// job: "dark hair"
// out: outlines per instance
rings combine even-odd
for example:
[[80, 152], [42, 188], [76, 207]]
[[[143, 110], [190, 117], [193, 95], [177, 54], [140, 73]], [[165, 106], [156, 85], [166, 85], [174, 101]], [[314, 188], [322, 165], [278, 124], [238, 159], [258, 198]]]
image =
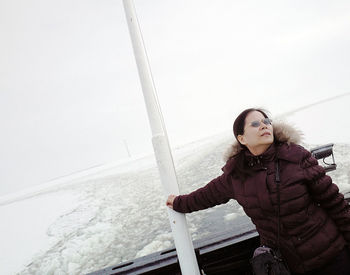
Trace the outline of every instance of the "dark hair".
[[233, 156], [235, 158], [234, 167], [235, 175], [242, 180], [244, 180], [249, 176], [252, 174], [252, 170], [248, 167], [245, 152], [248, 148], [240, 143], [237, 137], [244, 134], [244, 131], [245, 121], [248, 114], [254, 111], [258, 111], [259, 112], [266, 118], [268, 117], [265, 110], [258, 108], [249, 108], [240, 113], [235, 120], [233, 126], [233, 132], [238, 144], [241, 148], [240, 152], [237, 155]]

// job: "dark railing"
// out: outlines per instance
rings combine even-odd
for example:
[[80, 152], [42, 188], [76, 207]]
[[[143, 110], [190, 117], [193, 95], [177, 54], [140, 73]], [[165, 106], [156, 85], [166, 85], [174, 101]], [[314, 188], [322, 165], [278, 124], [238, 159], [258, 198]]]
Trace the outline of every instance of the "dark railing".
[[[323, 167], [325, 168], [326, 172], [332, 171], [336, 169], [336, 165], [333, 152], [333, 143], [328, 144], [324, 145], [311, 149], [310, 151], [313, 156], [318, 160], [322, 159], [323, 163]], [[330, 163], [326, 162], [326, 159], [330, 157], [331, 155], [332, 159], [332, 163]]]
[[[252, 224], [251, 230], [242, 234], [236, 235], [231, 231], [226, 232], [215, 235], [210, 238], [200, 241], [194, 242], [194, 246], [200, 270], [207, 275], [232, 274], [237, 274], [246, 275], [251, 274], [249, 261], [255, 248], [259, 246], [259, 237]], [[127, 262], [91, 273], [88, 275], [122, 275], [126, 274], [163, 275], [181, 275], [180, 269], [175, 248], [161, 251]]]

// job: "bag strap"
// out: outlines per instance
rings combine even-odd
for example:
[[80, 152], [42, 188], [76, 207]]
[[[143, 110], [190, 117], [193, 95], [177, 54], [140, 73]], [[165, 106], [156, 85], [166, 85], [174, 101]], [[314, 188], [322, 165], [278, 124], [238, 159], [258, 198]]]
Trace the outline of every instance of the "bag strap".
[[288, 266], [286, 262], [284, 261], [283, 260], [282, 255], [280, 251], [280, 176], [279, 165], [279, 161], [277, 158], [275, 162], [275, 167], [276, 171], [275, 178], [277, 190], [277, 200], [278, 206], [277, 210], [278, 220], [278, 230], [277, 251], [277, 255], [273, 256], [276, 258], [280, 261], [283, 261], [286, 269], [284, 274], [291, 274]]
[[278, 235], [277, 244], [278, 252], [280, 249], [280, 189], [279, 191], [280, 183], [279, 165], [279, 163], [278, 159], [276, 159], [275, 164], [276, 174], [275, 172], [275, 177], [277, 192], [277, 202], [278, 206], [277, 210], [278, 222], [278, 228], [277, 233]]

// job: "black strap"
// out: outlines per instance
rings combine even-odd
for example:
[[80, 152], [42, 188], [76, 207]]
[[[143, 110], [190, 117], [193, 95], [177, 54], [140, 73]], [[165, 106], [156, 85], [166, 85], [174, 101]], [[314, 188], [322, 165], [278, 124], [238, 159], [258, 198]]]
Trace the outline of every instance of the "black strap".
[[[275, 162], [276, 173], [275, 180], [276, 180], [277, 194], [277, 201], [278, 205], [277, 209], [278, 221], [278, 228], [277, 251], [277, 259], [284, 262], [285, 271], [282, 273], [280, 274], [291, 274], [289, 268], [287, 264], [283, 259], [280, 249], [280, 206], [280, 176], [279, 165], [279, 161], [277, 158]], [[276, 254], [275, 257], [276, 259]]]
[[280, 192], [279, 188], [280, 184], [279, 164], [278, 158], [277, 160], [276, 158], [275, 164], [276, 174], [275, 172], [275, 177], [277, 192], [277, 202], [278, 206], [277, 209], [278, 225], [277, 236], [278, 236], [277, 243], [277, 247], [279, 251], [280, 249]]

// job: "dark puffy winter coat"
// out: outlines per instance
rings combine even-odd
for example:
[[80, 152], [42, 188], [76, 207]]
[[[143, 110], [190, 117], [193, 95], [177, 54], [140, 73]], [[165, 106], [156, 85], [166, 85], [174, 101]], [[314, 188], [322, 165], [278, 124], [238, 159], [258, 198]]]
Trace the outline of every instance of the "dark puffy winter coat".
[[[280, 187], [280, 216], [281, 226], [280, 249], [291, 270], [297, 273], [301, 273], [321, 267], [337, 255], [345, 245], [350, 243], [350, 215], [349, 206], [337, 187], [323, 169], [307, 150], [292, 142], [297, 133], [287, 125], [274, 126], [275, 142], [261, 156], [254, 156], [248, 151], [241, 151], [237, 144], [233, 145], [231, 155], [223, 169], [223, 174], [210, 182], [205, 186], [187, 195], [180, 195], [175, 198], [173, 206], [177, 212], [187, 213], [215, 206], [226, 202], [231, 199], [237, 200], [256, 227], [262, 244], [273, 248], [277, 246], [277, 201], [275, 175], [275, 158], [279, 160], [281, 182]], [[243, 181], [238, 179], [233, 168], [236, 154], [245, 153], [248, 164], [253, 170], [253, 174]]]

